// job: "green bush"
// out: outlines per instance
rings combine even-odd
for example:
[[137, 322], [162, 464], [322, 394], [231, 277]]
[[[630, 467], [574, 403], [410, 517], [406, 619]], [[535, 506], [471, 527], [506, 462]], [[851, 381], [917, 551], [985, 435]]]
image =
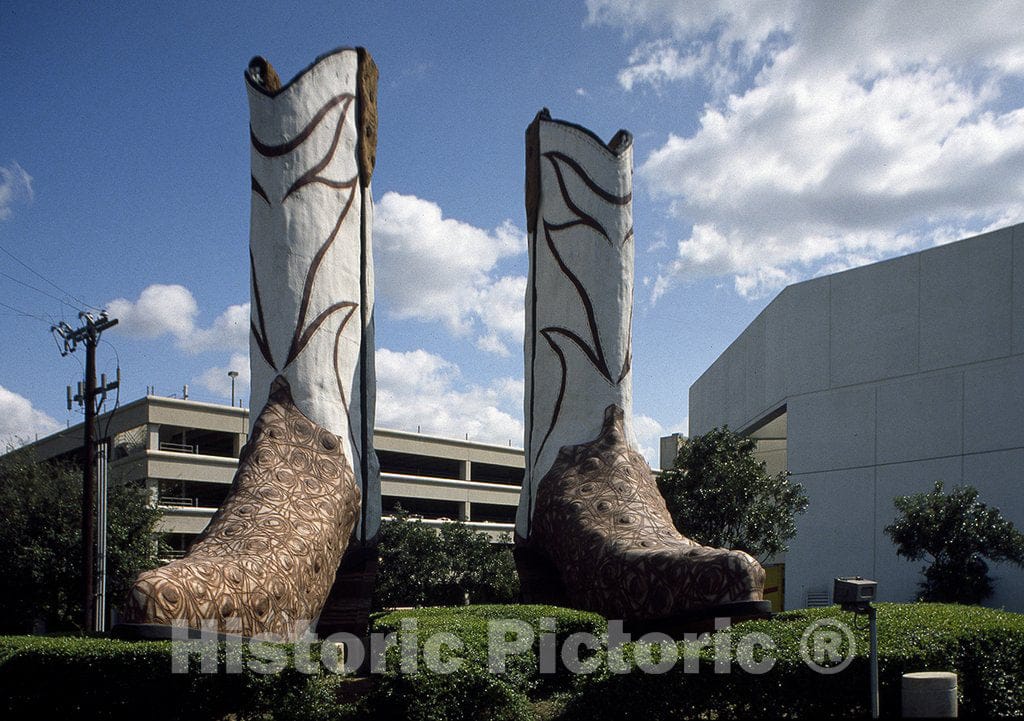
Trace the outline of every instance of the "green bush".
[[373, 600], [374, 609], [378, 610], [405, 606], [440, 606], [463, 603], [467, 597], [474, 603], [504, 603], [516, 601], [519, 594], [519, 585], [510, 546], [491, 542], [487, 534], [474, 530], [462, 521], [447, 521], [438, 528], [431, 527], [398, 508], [391, 519], [382, 522], [379, 539], [379, 569]]
[[199, 673], [199, 658], [192, 660], [189, 673], [172, 673], [171, 641], [123, 641], [108, 639], [72, 637], [0, 637], [0, 715], [4, 718], [116, 719], [135, 717], [155, 721], [221, 719], [230, 714], [239, 719], [338, 719], [351, 709], [338, 703], [336, 690], [345, 679], [320, 669], [308, 676], [295, 669], [292, 646], [279, 646], [288, 657], [284, 670], [275, 674], [260, 674], [248, 669], [248, 652], [243, 649], [241, 673], [226, 673], [224, 643], [218, 646], [218, 673]]
[[936, 482], [932, 491], [896, 497], [894, 501], [898, 514], [893, 523], [883, 528], [897, 546], [897, 553], [913, 561], [927, 560], [928, 565], [922, 569], [924, 580], [920, 585], [921, 593], [920, 600], [937, 602], [978, 604], [993, 595], [994, 587], [986, 560], [1008, 562], [1024, 568], [1024, 535], [996, 509], [979, 502], [979, 491], [971, 486], [960, 486], [945, 494], [942, 481]]
[[[368, 681], [355, 681], [317, 667], [314, 673], [304, 675], [293, 663], [298, 646], [278, 645], [287, 658], [283, 672], [257, 674], [249, 660], [263, 656], [243, 645], [239, 673], [225, 673], [229, 649], [218, 646], [218, 674], [199, 674], [199, 660], [193, 658], [190, 673], [173, 674], [170, 642], [133, 642], [77, 637], [0, 637], [0, 718], [104, 719], [135, 716], [155, 721], [186, 719], [342, 719], [393, 718], [421, 721], [484, 719], [491, 721], [527, 721], [540, 709], [546, 718], [572, 719], [737, 718], [770, 717], [850, 717], [868, 714], [868, 640], [866, 621], [836, 607], [788, 612], [769, 620], [747, 622], [710, 635], [702, 648], [682, 640], [665, 646], [636, 642], [621, 646], [621, 668], [615, 650], [599, 649], [589, 658], [597, 670], [578, 677], [559, 667], [554, 674], [540, 674], [540, 634], [554, 626], [555, 648], [571, 633], [605, 634], [606, 622], [598, 615], [547, 606], [491, 606], [416, 609], [375, 616], [373, 632], [398, 634], [399, 647], [387, 651], [385, 667]], [[881, 707], [883, 717], [899, 716], [901, 674], [921, 670], [948, 670], [958, 673], [961, 715], [973, 717], [1024, 716], [1024, 616], [980, 607], [933, 604], [878, 604]], [[800, 639], [812, 623], [832, 620], [842, 622], [853, 630], [856, 651], [849, 666], [834, 675], [817, 674], [801, 659]], [[492, 673], [488, 667], [488, 622], [499, 618], [525, 621], [535, 633], [533, 645], [507, 658], [505, 673]], [[433, 634], [445, 631], [460, 641], [461, 669], [450, 674], [432, 672], [424, 665], [424, 645]], [[774, 668], [760, 675], [747, 672], [740, 642], [754, 632], [770, 640]], [[416, 673], [401, 672], [401, 642], [410, 618], [416, 618], [414, 643]], [[658, 662], [669, 650], [680, 658], [662, 674], [646, 673], [639, 665]], [[715, 671], [714, 643], [728, 648], [721, 674]], [[348, 688], [362, 695], [357, 703], [342, 703]], [[696, 673], [689, 672], [684, 658], [689, 654]]]
[[[50, 631], [80, 631], [82, 627], [82, 586], [81, 539], [82, 483], [81, 470], [73, 465], [54, 462], [38, 462], [32, 449], [20, 449], [0, 457], [0, 507], [4, 507], [4, 521], [0, 526], [0, 546], [6, 550], [0, 557], [0, 632], [23, 633], [31, 631], [40, 623]], [[159, 565], [154, 529], [162, 513], [150, 506], [144, 492], [133, 484], [114, 484], [109, 489], [108, 500], [107, 595], [113, 607], [121, 604], [127, 596], [133, 578], [139, 571]]]
[[[711, 636], [711, 642], [727, 633], [731, 640], [726, 673], [716, 673], [713, 647], [689, 648], [698, 667], [689, 674], [683, 661], [685, 641], [674, 644], [680, 660], [664, 674], [646, 673], [637, 667], [636, 652], [651, 650], [636, 643], [623, 646], [624, 673], [614, 673], [606, 657], [603, 667], [586, 679], [561, 716], [567, 720], [595, 717], [626, 719], [677, 718], [847, 717], [868, 715], [869, 681], [867, 619], [832, 607], [783, 613], [771, 620], [746, 622]], [[878, 609], [881, 715], [899, 717], [902, 673], [925, 670], [957, 672], [961, 715], [972, 717], [1024, 716], [1024, 616], [977, 607], [934, 604], [879, 604]], [[854, 631], [856, 652], [850, 664], [840, 672], [828, 676], [810, 669], [800, 655], [801, 637], [812, 623], [831, 619], [843, 622]], [[760, 675], [744, 671], [735, 650], [743, 636], [757, 632], [770, 638], [775, 647], [770, 656], [776, 659], [773, 669]], [[657, 650], [650, 656], [658, 661]]]
[[675, 526], [683, 533], [704, 545], [745, 551], [762, 561], [786, 551], [788, 542], [796, 535], [796, 516], [806, 511], [808, 500], [801, 484], [790, 481], [787, 470], [771, 475], [766, 470], [766, 463], [755, 455], [757, 440], [732, 431], [726, 426], [684, 440], [680, 446], [672, 468], [664, 470], [657, 478], [658, 488], [665, 500]]
[[[373, 715], [428, 721], [486, 719], [497, 721], [515, 721], [532, 718], [529, 701], [532, 695], [548, 693], [572, 685], [574, 679], [561, 667], [552, 675], [540, 674], [540, 639], [542, 632], [550, 633], [556, 649], [568, 634], [585, 631], [599, 637], [605, 633], [606, 621], [596, 614], [543, 605], [482, 605], [476, 606], [429, 608], [392, 612], [375, 617], [371, 628], [378, 633], [395, 633], [401, 644], [403, 630], [402, 621], [414, 618], [417, 646], [416, 673], [403, 673], [401, 669], [401, 648], [392, 648], [387, 655], [387, 672], [378, 679], [369, 703]], [[506, 657], [504, 673], [492, 673], [488, 665], [489, 621], [508, 619], [528, 623], [534, 640], [529, 650]], [[453, 634], [463, 646], [455, 655], [464, 663], [454, 674], [435, 673], [426, 666], [423, 656], [423, 645], [430, 636], [442, 632]]]

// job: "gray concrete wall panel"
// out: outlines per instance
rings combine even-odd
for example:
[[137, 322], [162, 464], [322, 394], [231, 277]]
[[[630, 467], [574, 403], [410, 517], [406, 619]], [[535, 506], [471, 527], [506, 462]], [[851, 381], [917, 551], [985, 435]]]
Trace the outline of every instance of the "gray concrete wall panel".
[[899, 258], [831, 276], [830, 316], [831, 320], [831, 386], [840, 386], [872, 381], [916, 372], [918, 368], [918, 260], [914, 255]]
[[1011, 291], [1012, 271], [1011, 254], [1012, 228], [1006, 228], [963, 242], [950, 244], [919, 253], [921, 286], [920, 315], [921, 348], [920, 352], [921, 370], [935, 369], [1006, 356], [1011, 353]]
[[788, 446], [789, 470], [796, 475], [830, 470], [870, 466], [875, 463], [875, 390], [870, 387], [851, 387], [801, 396], [788, 400]]
[[[963, 241], [786, 288], [690, 389], [691, 433], [699, 433], [725, 423], [742, 429], [782, 405], [787, 406], [786, 462], [796, 481], [806, 485], [812, 504], [801, 518], [786, 562], [787, 608], [803, 607], [808, 590], [830, 588], [833, 576], [857, 573], [878, 578], [881, 600], [906, 601], [915, 598], [922, 564], [900, 559], [883, 529], [894, 518], [894, 496], [929, 490], [936, 480], [978, 487], [983, 501], [999, 507], [1020, 529], [1024, 526], [1024, 223]], [[1002, 564], [993, 566], [997, 592], [989, 604], [1024, 611], [1024, 571]], [[754, 366], [764, 363], [761, 379]], [[766, 456], [782, 452], [765, 447]]]
[[776, 405], [787, 396], [825, 389], [829, 386], [829, 278], [821, 278], [786, 287], [764, 312], [766, 361], [765, 383], [767, 404]]
[[[804, 487], [810, 502], [808, 512], [797, 517], [797, 542], [792, 544], [786, 558], [786, 576], [785, 605], [787, 609], [805, 607], [807, 591], [827, 589], [831, 592], [833, 578], [842, 575], [859, 575], [870, 577], [873, 570], [873, 548], [864, 540], [869, 537], [873, 522], [874, 484], [874, 469], [855, 469], [802, 475], [797, 479]], [[841, 517], [820, 510], [834, 508], [842, 509]], [[811, 538], [814, 542], [801, 542]]]
[[1024, 223], [1013, 227], [1013, 242], [1012, 246], [1013, 264], [1012, 316], [1013, 326], [1013, 354], [1024, 354]]
[[963, 373], [958, 371], [937, 374], [912, 376], [887, 382], [878, 387], [877, 426], [878, 464], [891, 463], [941, 457], [960, 454], [963, 446], [962, 397]]
[[[964, 372], [964, 452], [969, 453], [1024, 448], [1024, 355], [1019, 355], [1005, 360], [969, 367]], [[1024, 485], [1024, 469], [1022, 469], [1020, 482]]]

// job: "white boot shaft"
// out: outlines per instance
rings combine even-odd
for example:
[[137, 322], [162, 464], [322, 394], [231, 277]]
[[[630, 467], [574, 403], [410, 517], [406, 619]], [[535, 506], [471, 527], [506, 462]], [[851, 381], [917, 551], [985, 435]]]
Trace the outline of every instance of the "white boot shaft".
[[543, 110], [527, 131], [527, 204], [530, 265], [526, 299], [525, 382], [526, 469], [516, 529], [519, 536], [528, 538], [537, 485], [551, 467], [561, 447], [592, 441], [601, 431], [606, 407], [613, 404], [624, 410], [627, 437], [634, 448], [632, 428], [631, 335], [634, 260], [631, 199], [632, 185], [632, 137], [622, 130], [607, 145], [585, 128], [553, 119]]
[[251, 337], [250, 342], [252, 419], [257, 418], [276, 376], [284, 376], [290, 385], [296, 406], [311, 420], [340, 437], [362, 493], [361, 540], [372, 538], [380, 523], [379, 472], [372, 446], [375, 394], [373, 325], [372, 202], [370, 183], [376, 139], [376, 68], [363, 52], [345, 48], [322, 57], [282, 89], [260, 77], [260, 59], [255, 60], [246, 76], [250, 108], [252, 187], [250, 252], [252, 263]]

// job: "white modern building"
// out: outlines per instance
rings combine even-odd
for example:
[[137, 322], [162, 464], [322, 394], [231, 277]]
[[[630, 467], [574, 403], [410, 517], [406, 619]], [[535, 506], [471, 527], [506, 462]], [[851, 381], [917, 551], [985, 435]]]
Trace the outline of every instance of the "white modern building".
[[[152, 500], [164, 513], [158, 527], [178, 556], [183, 554], [223, 501], [235, 474], [239, 452], [248, 438], [249, 409], [152, 395], [148, 395], [97, 418], [101, 436], [109, 438], [109, 477], [111, 483], [133, 483], [148, 490]], [[382, 499], [385, 516], [399, 505], [431, 526], [458, 519], [498, 541], [510, 542], [524, 469], [523, 450], [518, 448], [376, 428], [374, 442], [382, 473]], [[80, 424], [30, 444], [41, 460], [59, 458], [81, 462], [83, 430]]]
[[[785, 560], [785, 607], [794, 608], [829, 602], [833, 577], [858, 574], [879, 581], [879, 600], [906, 601], [914, 598], [922, 564], [902, 560], [882, 529], [894, 519], [894, 496], [927, 491], [940, 479], [950, 488], [964, 483], [978, 488], [982, 499], [1024, 531], [1024, 223], [976, 237], [789, 286], [778, 295], [689, 389], [690, 433], [699, 434], [723, 424], [756, 437], [770, 470], [787, 468], [805, 488], [811, 502]], [[1024, 571], [1007, 564], [992, 564], [997, 591], [987, 604], [1024, 612]]]

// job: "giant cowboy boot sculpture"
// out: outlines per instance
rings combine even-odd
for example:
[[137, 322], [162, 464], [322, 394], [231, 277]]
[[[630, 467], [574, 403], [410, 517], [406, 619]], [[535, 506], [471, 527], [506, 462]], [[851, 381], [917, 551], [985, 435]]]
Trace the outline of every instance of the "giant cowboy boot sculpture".
[[127, 622], [158, 627], [180, 625], [248, 636], [265, 633], [292, 640], [316, 623], [330, 595], [335, 607], [334, 629], [367, 613], [376, 555], [373, 542], [380, 523], [379, 473], [372, 442], [375, 384], [373, 358], [373, 287], [370, 236], [372, 205], [370, 186], [376, 142], [376, 68], [365, 50], [342, 49], [322, 57], [283, 88], [271, 65], [261, 58], [253, 59], [246, 74], [251, 116], [251, 407], [257, 412], [228, 497], [184, 558], [138, 576], [131, 593]]
[[632, 137], [622, 130], [607, 144], [582, 127], [555, 120], [543, 109], [526, 132], [526, 200], [530, 263], [526, 302], [525, 371], [526, 469], [516, 528], [516, 558], [526, 601], [562, 603], [633, 623], [763, 611], [764, 569], [747, 553], [703, 547], [677, 532], [647, 463], [637, 451], [631, 427], [631, 331], [633, 286], [632, 179]]

